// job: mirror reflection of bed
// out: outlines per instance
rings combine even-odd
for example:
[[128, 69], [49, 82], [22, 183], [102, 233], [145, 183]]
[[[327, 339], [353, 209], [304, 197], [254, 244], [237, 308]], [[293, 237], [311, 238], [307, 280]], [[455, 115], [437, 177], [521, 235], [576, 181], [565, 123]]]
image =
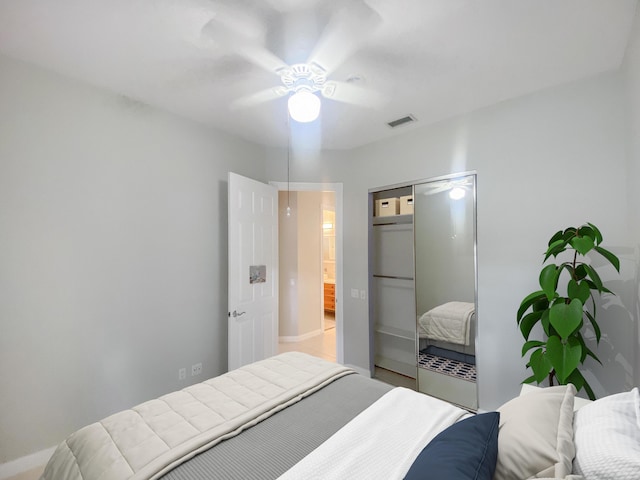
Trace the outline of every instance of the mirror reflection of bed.
[[477, 409], [476, 366], [475, 342], [477, 329], [476, 307], [475, 210], [475, 175], [463, 175], [458, 177], [448, 177], [425, 182], [414, 186], [415, 273], [418, 382], [418, 390], [470, 409]]
[[[418, 366], [439, 375], [446, 375], [450, 377], [474, 384], [476, 383], [475, 338], [476, 327], [475, 316], [475, 302], [459, 302], [455, 301], [440, 305], [419, 316], [418, 321], [418, 337], [419, 341], [418, 354]], [[440, 392], [436, 390], [431, 393], [435, 396], [447, 396], [448, 392], [444, 390]]]

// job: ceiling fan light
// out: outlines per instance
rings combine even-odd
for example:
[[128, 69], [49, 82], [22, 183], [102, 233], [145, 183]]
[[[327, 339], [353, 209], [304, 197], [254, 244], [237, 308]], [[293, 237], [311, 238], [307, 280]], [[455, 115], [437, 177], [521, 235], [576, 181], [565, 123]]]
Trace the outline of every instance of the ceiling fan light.
[[288, 104], [289, 115], [296, 121], [304, 123], [311, 122], [318, 118], [321, 106], [321, 102], [318, 96], [306, 90], [300, 90], [289, 97]]
[[465, 197], [466, 192], [465, 192], [464, 188], [459, 187], [455, 187], [451, 189], [449, 193], [449, 197], [454, 200], [459, 200]]

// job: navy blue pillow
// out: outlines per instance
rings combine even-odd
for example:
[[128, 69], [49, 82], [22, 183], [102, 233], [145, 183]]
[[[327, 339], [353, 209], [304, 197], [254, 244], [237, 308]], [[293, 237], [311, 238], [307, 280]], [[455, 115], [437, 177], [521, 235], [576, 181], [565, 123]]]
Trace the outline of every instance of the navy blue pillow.
[[422, 479], [441, 480], [492, 480], [496, 466], [498, 449], [499, 412], [489, 412], [470, 417], [452, 425], [437, 435], [422, 451], [415, 460], [404, 480], [418, 480]]

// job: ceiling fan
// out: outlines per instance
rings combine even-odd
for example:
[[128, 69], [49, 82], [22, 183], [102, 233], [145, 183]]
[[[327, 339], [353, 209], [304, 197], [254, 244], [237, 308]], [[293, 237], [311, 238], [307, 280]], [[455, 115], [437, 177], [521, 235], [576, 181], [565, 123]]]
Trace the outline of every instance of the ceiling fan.
[[450, 199], [457, 200], [464, 198], [467, 190], [471, 188], [473, 184], [473, 180], [469, 177], [463, 177], [461, 178], [457, 178], [431, 182], [426, 183], [421, 186], [421, 193], [425, 195], [435, 195], [444, 192], [448, 192]]
[[[281, 80], [279, 84], [234, 100], [230, 105], [231, 109], [244, 108], [289, 95], [288, 106], [290, 117], [299, 122], [310, 122], [318, 117], [321, 106], [320, 96], [328, 99], [375, 108], [384, 102], [382, 95], [357, 85], [357, 78], [351, 78], [346, 81], [331, 80], [327, 77], [349, 57], [359, 49], [381, 22], [380, 15], [363, 0], [342, 1], [332, 4], [338, 6], [332, 13], [313, 49], [304, 62], [288, 64], [264, 45], [265, 41], [252, 30], [251, 26], [265, 26], [245, 12], [235, 8], [223, 8], [202, 28], [202, 35], [216, 44], [236, 54], [255, 65], [276, 75]], [[310, 16], [317, 15], [317, 10], [309, 9], [303, 12]], [[287, 12], [279, 12], [283, 17]]]

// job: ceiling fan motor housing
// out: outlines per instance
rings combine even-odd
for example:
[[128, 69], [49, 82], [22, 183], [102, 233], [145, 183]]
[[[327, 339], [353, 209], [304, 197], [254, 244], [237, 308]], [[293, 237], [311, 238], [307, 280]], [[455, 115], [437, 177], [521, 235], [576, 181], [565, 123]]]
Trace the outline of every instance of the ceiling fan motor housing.
[[326, 72], [323, 68], [313, 62], [312, 64], [295, 64], [281, 69], [277, 72], [280, 76], [282, 82], [288, 91], [295, 92], [301, 89], [305, 89], [311, 92], [322, 91], [326, 81]]

